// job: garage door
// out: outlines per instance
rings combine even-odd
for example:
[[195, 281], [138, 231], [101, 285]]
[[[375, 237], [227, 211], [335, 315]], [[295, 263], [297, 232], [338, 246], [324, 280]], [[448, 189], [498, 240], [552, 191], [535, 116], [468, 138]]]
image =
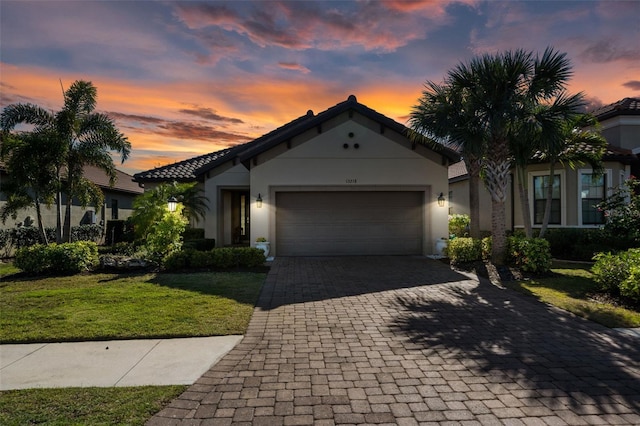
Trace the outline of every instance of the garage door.
[[423, 218], [423, 192], [281, 192], [276, 194], [276, 247], [278, 256], [358, 255], [410, 255], [422, 253]]

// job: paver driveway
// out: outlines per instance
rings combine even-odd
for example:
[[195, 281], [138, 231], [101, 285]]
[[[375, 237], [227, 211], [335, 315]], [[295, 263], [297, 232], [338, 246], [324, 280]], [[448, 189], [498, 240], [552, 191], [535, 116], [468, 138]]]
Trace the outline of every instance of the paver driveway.
[[447, 266], [431, 259], [403, 257], [355, 257], [351, 258], [277, 258], [273, 264], [244, 340], [183, 394], [150, 420], [148, 424], [350, 424], [377, 423], [400, 424], [589, 424], [640, 424], [640, 340], [574, 317], [530, 298], [450, 270]]

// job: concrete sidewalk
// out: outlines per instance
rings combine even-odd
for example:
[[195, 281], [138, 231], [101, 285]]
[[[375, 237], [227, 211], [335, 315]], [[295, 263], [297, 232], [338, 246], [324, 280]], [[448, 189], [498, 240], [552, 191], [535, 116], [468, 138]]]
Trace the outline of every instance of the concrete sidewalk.
[[15, 344], [0, 345], [0, 390], [60, 387], [84, 387], [95, 386], [100, 387], [183, 384], [192, 384], [205, 372], [242, 340], [243, 336], [218, 336], [214, 337], [136, 340], [123, 340], [65, 343]]

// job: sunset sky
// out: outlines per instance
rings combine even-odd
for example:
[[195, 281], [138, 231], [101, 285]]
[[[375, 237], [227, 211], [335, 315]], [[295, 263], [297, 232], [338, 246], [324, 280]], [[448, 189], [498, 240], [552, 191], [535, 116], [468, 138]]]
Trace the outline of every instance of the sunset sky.
[[520, 48], [541, 53], [548, 45], [568, 54], [574, 69], [570, 92], [583, 91], [593, 107], [640, 95], [640, 1], [401, 1], [162, 1], [0, 1], [0, 107], [19, 102], [33, 103], [56, 111], [62, 106], [62, 86], [66, 89], [75, 79], [91, 80], [98, 89], [98, 110], [109, 114], [133, 144], [130, 159], [117, 167], [131, 174], [249, 141], [306, 113], [311, 108], [316, 114], [356, 94], [358, 101], [404, 124], [412, 107], [416, 104], [426, 79], [440, 82], [448, 70], [478, 54]]

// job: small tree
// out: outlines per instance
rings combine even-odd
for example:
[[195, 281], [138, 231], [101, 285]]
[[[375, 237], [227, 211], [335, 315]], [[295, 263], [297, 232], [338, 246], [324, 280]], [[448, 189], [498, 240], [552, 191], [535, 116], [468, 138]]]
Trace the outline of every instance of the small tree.
[[144, 246], [150, 259], [161, 264], [167, 256], [174, 252], [179, 251], [182, 247], [182, 234], [186, 227], [187, 221], [182, 215], [182, 206], [179, 205], [174, 213], [167, 210], [163, 213], [161, 219], [153, 224], [147, 232]]
[[624, 184], [617, 188], [612, 195], [597, 205], [598, 209], [605, 212], [605, 220], [604, 231], [612, 237], [619, 238], [625, 237], [629, 239], [629, 244], [636, 247], [640, 247], [640, 180], [632, 176], [624, 182]]

